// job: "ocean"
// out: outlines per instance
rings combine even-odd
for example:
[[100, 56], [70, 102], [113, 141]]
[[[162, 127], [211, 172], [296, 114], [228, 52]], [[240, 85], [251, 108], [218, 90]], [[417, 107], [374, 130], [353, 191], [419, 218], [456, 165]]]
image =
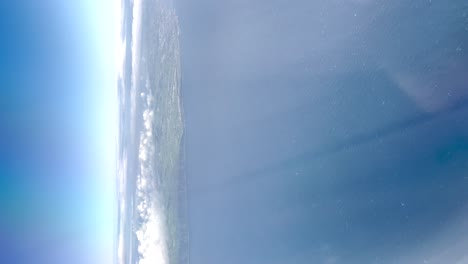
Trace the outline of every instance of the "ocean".
[[122, 60], [118, 78], [120, 122], [119, 131], [119, 158], [118, 197], [119, 201], [116, 258], [116, 263], [184, 263], [189, 262], [184, 250], [188, 244], [188, 234], [185, 221], [187, 204], [185, 175], [183, 171], [184, 147], [184, 123], [181, 96], [181, 72], [178, 17], [170, 1], [150, 0], [124, 1], [122, 5], [123, 16], [121, 42]]

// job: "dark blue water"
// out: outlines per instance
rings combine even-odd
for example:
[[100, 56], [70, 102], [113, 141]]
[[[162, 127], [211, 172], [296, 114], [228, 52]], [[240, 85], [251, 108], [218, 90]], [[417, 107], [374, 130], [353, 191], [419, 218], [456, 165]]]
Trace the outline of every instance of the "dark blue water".
[[191, 263], [463, 263], [468, 260], [463, 248], [467, 246], [468, 164], [468, 52], [468, 6], [466, 1], [391, 1], [197, 1], [178, 0], [176, 4], [181, 23], [182, 68], [184, 84], [184, 104], [186, 112], [187, 174], [189, 184], [190, 248]]

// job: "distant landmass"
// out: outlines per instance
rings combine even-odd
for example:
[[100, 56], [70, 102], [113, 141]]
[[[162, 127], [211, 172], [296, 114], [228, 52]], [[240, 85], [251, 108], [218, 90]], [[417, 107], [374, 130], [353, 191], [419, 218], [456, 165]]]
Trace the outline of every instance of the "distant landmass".
[[118, 80], [120, 115], [119, 148], [119, 170], [118, 186], [119, 200], [117, 240], [117, 263], [188, 263], [186, 249], [188, 241], [188, 233], [186, 229], [186, 182], [183, 168], [184, 150], [184, 123], [181, 99], [181, 73], [178, 18], [170, 1], [151, 0], [123, 1], [122, 42], [124, 49], [122, 67]]

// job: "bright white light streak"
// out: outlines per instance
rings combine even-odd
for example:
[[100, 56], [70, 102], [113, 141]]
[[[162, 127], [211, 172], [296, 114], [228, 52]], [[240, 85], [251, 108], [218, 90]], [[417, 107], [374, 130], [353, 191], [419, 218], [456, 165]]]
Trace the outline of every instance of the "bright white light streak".
[[118, 193], [117, 186], [119, 169], [118, 168], [118, 117], [118, 98], [117, 79], [121, 71], [125, 47], [120, 37], [122, 18], [122, 3], [118, 0], [82, 0], [79, 5], [84, 9], [80, 18], [80, 22], [89, 32], [89, 39], [83, 40], [84, 43], [90, 43], [94, 57], [92, 66], [93, 72], [93, 93], [90, 97], [89, 105], [93, 106], [94, 114], [90, 122], [96, 132], [94, 136], [93, 148], [96, 153], [92, 153], [96, 165], [96, 177], [93, 181], [93, 196], [92, 209], [93, 215], [88, 216], [93, 218], [94, 239], [88, 247], [95, 248], [96, 256], [102, 263], [113, 263], [115, 259], [117, 246], [116, 242], [117, 230], [117, 197]]

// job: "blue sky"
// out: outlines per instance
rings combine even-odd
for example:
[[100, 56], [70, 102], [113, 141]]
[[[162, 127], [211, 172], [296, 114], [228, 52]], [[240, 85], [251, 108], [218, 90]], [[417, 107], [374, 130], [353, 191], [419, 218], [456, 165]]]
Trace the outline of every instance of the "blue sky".
[[[192, 263], [367, 263], [375, 261], [386, 263], [465, 263], [467, 186], [465, 174], [468, 157], [467, 97], [466, 4], [462, 1], [413, 1], [410, 5], [400, 0], [385, 5], [380, 1], [253, 1], [181, 0], [176, 2], [181, 23], [181, 36], [184, 103], [187, 119], [187, 167], [190, 201], [190, 254]], [[115, 148], [117, 128], [117, 104], [115, 80], [119, 1], [18, 0], [0, 2], [0, 263], [111, 263], [113, 257], [115, 214]]]
[[120, 2], [111, 0], [95, 1], [26, 1], [3, 1], [0, 5], [0, 57], [0, 76], [2, 80], [0, 102], [0, 180], [1, 184], [0, 221], [0, 263], [111, 263], [113, 255], [113, 240], [115, 221], [115, 147], [117, 132], [117, 105], [115, 81], [116, 62], [115, 58]]

